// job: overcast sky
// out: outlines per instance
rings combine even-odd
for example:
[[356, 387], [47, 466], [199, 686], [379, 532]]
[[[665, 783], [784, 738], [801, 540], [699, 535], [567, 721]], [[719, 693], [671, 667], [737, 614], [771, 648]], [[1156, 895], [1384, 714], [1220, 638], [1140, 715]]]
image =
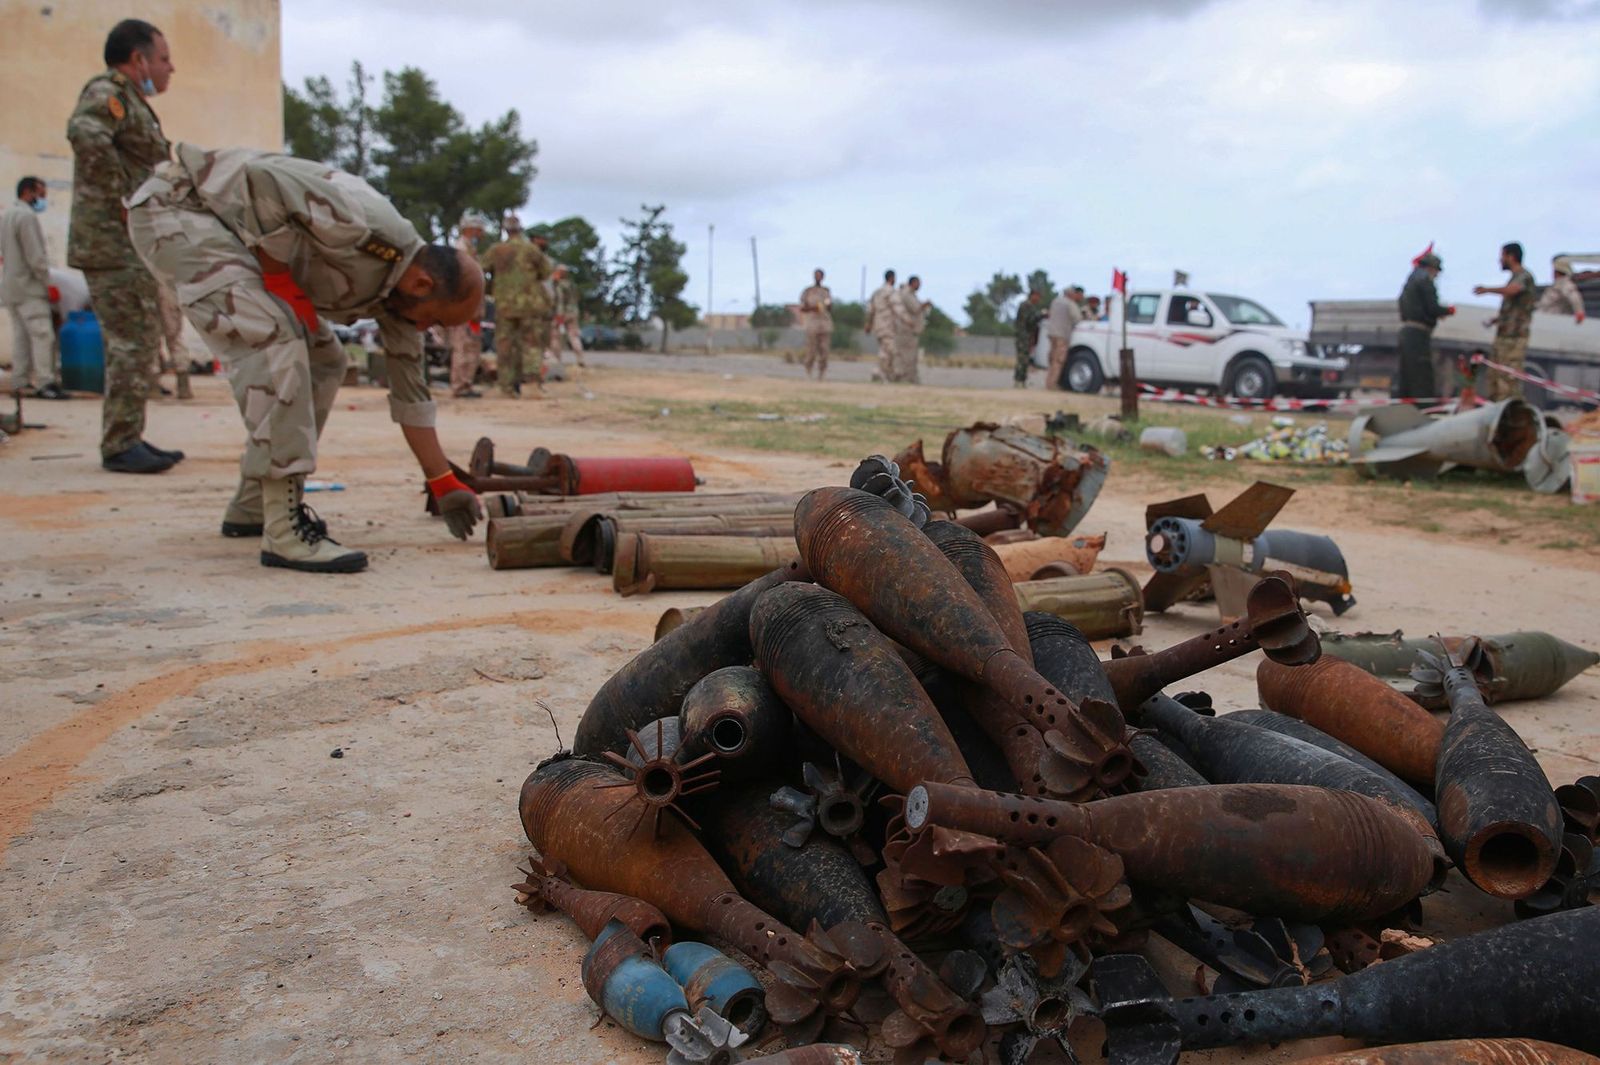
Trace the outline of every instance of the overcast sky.
[[959, 320], [966, 294], [995, 272], [1047, 268], [1054, 279], [1105, 291], [1114, 265], [1129, 271], [1135, 286], [1169, 284], [1173, 267], [1189, 271], [1194, 286], [1258, 297], [1292, 324], [1306, 324], [1308, 299], [1396, 295], [1413, 256], [1432, 239], [1446, 264], [1440, 287], [1446, 301], [1468, 301], [1473, 283], [1500, 283], [1498, 244], [1520, 239], [1541, 283], [1556, 251], [1600, 251], [1600, 0], [1124, 0], [1092, 4], [1069, 0], [795, 0], [612, 0], [595, 4], [514, 0], [284, 0], [283, 61], [287, 81], [325, 73], [341, 84], [352, 57], [376, 71], [418, 65], [474, 123], [515, 107], [541, 148], [526, 221], [583, 214], [615, 245], [616, 219], [660, 201], [688, 249], [689, 299], [705, 309], [708, 224], [715, 224], [714, 311], [748, 310], [754, 300], [749, 237], [758, 237], [763, 302], [792, 301], [820, 264], [839, 299], [857, 297], [864, 265], [870, 291], [886, 267], [922, 275], [928, 293]]

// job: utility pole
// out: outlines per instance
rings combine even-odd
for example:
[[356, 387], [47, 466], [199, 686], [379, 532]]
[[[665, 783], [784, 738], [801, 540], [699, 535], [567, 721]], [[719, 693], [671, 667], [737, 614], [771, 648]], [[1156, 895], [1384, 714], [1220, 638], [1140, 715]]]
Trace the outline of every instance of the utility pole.
[[714, 312], [713, 290], [714, 223], [708, 223], [707, 271], [706, 330], [706, 345], [708, 354], [712, 353], [712, 343], [710, 323], [710, 315]]
[[859, 298], [861, 303], [865, 304], [866, 300], [867, 272], [867, 268], [866, 264], [862, 264], [860, 278], [860, 294]]
[[757, 251], [757, 238], [753, 235], [750, 239], [754, 279], [755, 299], [755, 307], [759, 308], [761, 304], [759, 273], [759, 265]]

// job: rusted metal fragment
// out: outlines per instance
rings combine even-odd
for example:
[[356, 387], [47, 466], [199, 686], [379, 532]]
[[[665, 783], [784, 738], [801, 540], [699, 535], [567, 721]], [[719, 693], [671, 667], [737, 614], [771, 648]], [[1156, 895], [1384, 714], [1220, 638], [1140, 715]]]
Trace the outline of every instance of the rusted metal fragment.
[[1032, 529], [1041, 535], [1066, 536], [1081, 522], [1104, 483], [1110, 461], [1098, 450], [1036, 435], [1016, 427], [981, 422], [949, 434], [942, 452], [945, 495], [957, 506], [966, 510], [997, 499], [1022, 508]]
[[513, 886], [519, 903], [537, 914], [557, 909], [571, 918], [587, 938], [594, 940], [609, 921], [616, 918], [658, 955], [672, 944], [671, 925], [659, 909], [636, 898], [610, 892], [592, 891], [576, 887], [568, 881], [565, 867], [559, 861], [530, 855], [523, 882]]
[[729, 665], [747, 665], [753, 656], [749, 635], [749, 611], [763, 592], [785, 581], [808, 579], [797, 560], [754, 581], [696, 615], [693, 619], [649, 646], [603, 684], [591, 700], [579, 724], [572, 748], [580, 755], [596, 755], [625, 745], [627, 728], [637, 729], [658, 718], [678, 714], [686, 693], [708, 673]]
[[1445, 658], [1423, 652], [1414, 676], [1422, 690], [1444, 693], [1452, 708], [1438, 751], [1435, 778], [1441, 836], [1452, 858], [1471, 881], [1489, 894], [1513, 900], [1530, 896], [1553, 875], [1559, 857], [1563, 817], [1547, 777], [1538, 762], [1511, 726], [1489, 709], [1460, 653], [1444, 652]]
[[1092, 640], [1131, 636], [1141, 632], [1144, 613], [1139, 585], [1136, 579], [1124, 569], [1110, 568], [1090, 575], [1058, 577], [1018, 583], [1012, 587], [1022, 610], [1052, 614], [1071, 623]]
[[907, 796], [906, 825], [914, 832], [929, 824], [977, 833], [1020, 845], [1044, 843], [1071, 835], [1119, 855], [1132, 882], [1155, 884], [1177, 895], [1207, 900], [1259, 915], [1314, 921], [1331, 918], [1361, 919], [1387, 913], [1420, 895], [1433, 876], [1433, 858], [1412, 823], [1386, 805], [1359, 795], [1306, 786], [1234, 784], [1117, 796], [1082, 805], [991, 793], [929, 782]]
[[1600, 776], [1588, 775], [1578, 779], [1575, 783], [1560, 786], [1555, 789], [1555, 795], [1562, 810], [1566, 831], [1584, 836], [1592, 843], [1600, 843]]
[[1470, 671], [1489, 704], [1546, 697], [1600, 660], [1600, 655], [1544, 632], [1516, 632], [1492, 636], [1443, 636], [1428, 640], [1406, 639], [1401, 631], [1391, 633], [1323, 634], [1324, 652], [1342, 658], [1379, 677], [1428, 709], [1446, 709], [1444, 697], [1420, 694], [1410, 676], [1419, 652], [1435, 650], [1440, 639], [1450, 651], [1464, 651], [1464, 664]]
[[1002, 1037], [998, 1050], [1001, 1065], [1025, 1065], [1041, 1042], [1051, 1042], [1071, 1060], [1076, 1060], [1067, 1036], [1074, 1021], [1094, 1011], [1089, 996], [1077, 987], [1087, 969], [1087, 963], [1070, 954], [1056, 978], [1040, 975], [1037, 963], [1027, 954], [1018, 954], [1004, 959], [997, 964], [995, 986], [983, 994], [981, 1001], [984, 1018], [992, 1026], [1016, 1026]]
[[1298, 664], [1316, 661], [1318, 654], [1318, 641], [1286, 580], [1268, 576], [1251, 589], [1247, 616], [1152, 654], [1125, 654], [1103, 664], [1124, 715], [1133, 715], [1144, 701], [1166, 687], [1260, 648], [1271, 661]]
[[701, 680], [684, 696], [679, 716], [680, 741], [683, 754], [692, 759], [711, 753], [724, 781], [741, 781], [777, 775], [789, 751], [792, 729], [792, 715], [759, 671], [751, 667], [740, 665], [715, 670]]
[[1555, 870], [1549, 879], [1532, 894], [1515, 902], [1514, 909], [1518, 917], [1527, 918], [1590, 905], [1593, 893], [1600, 888], [1600, 858], [1593, 843], [1585, 836], [1569, 832], [1563, 834]]
[[997, 869], [1005, 888], [995, 899], [990, 910], [997, 936], [1008, 949], [1029, 953], [1047, 978], [1059, 975], [1067, 966], [1070, 955], [1087, 960], [1091, 947], [1115, 938], [1119, 931], [1118, 920], [1132, 901], [1132, 893], [1124, 879], [1124, 866], [1119, 856], [1075, 837], [1063, 836], [1041, 845], [1007, 847]]
[[853, 857], [865, 867], [877, 862], [877, 852], [861, 836], [867, 822], [868, 804], [880, 785], [868, 774], [836, 755], [831, 768], [805, 761], [801, 768], [802, 789], [786, 785], [771, 793], [767, 804], [788, 818], [788, 826], [782, 834], [784, 843], [799, 847], [819, 829], [849, 849]]
[[1220, 973], [1211, 993], [1226, 993], [1254, 988], [1303, 986], [1328, 974], [1333, 966], [1321, 929], [1313, 924], [1285, 922], [1277, 918], [1259, 918], [1237, 926], [1221, 921], [1205, 911], [1191, 905], [1159, 920], [1155, 926], [1156, 933]]
[[625, 754], [607, 751], [603, 755], [624, 777], [617, 787], [631, 787], [639, 809], [639, 822], [649, 821], [652, 834], [658, 834], [662, 816], [670, 810], [693, 828], [700, 827], [679, 803], [691, 796], [713, 789], [718, 785], [721, 772], [714, 764], [715, 754], [708, 753], [692, 757], [684, 757], [679, 740], [678, 718], [659, 718], [641, 734], [629, 728], [626, 733], [629, 745]]
[[1375, 677], [1356, 666], [1331, 656], [1305, 666], [1291, 667], [1264, 660], [1257, 669], [1257, 686], [1265, 707], [1299, 719], [1352, 746], [1407, 781], [1431, 787], [1444, 724]]
[[894, 457], [893, 461], [897, 465], [906, 481], [925, 497], [928, 506], [932, 511], [946, 514], [953, 513], [959, 508], [949, 496], [945, 486], [944, 468], [941, 462], [930, 461], [926, 458], [922, 440], [917, 440]]
[[612, 559], [613, 588], [619, 595], [628, 596], [662, 590], [696, 590], [737, 588], [782, 565], [794, 556], [794, 543], [791, 537], [725, 536], [662, 536], [643, 533], [619, 534]]
[[1600, 1059], [1583, 1052], [1544, 1041], [1524, 1039], [1459, 1039], [1371, 1048], [1319, 1056], [1301, 1060], [1298, 1065], [1600, 1065]]
[[997, 888], [995, 867], [1005, 849], [994, 838], [936, 827], [912, 833], [906, 826], [903, 813], [904, 801], [900, 796], [888, 796], [881, 802], [892, 810], [882, 854], [885, 867], [876, 876], [879, 892], [895, 933], [914, 942], [951, 931], [961, 925], [977, 893], [992, 894]]
[[1097, 536], [1046, 537], [995, 545], [994, 549], [999, 558], [1010, 581], [1014, 583], [1041, 578], [1041, 571], [1048, 571], [1047, 577], [1091, 574], [1107, 539], [1103, 533]]

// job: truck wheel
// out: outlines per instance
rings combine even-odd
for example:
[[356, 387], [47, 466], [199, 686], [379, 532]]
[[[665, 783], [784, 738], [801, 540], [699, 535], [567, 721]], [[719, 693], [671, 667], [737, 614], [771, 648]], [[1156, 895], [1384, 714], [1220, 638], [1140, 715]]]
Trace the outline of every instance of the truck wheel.
[[1239, 358], [1230, 371], [1224, 391], [1238, 399], [1263, 400], [1271, 398], [1276, 390], [1275, 376], [1270, 364], [1260, 356], [1250, 355]]
[[1070, 356], [1063, 374], [1065, 388], [1073, 392], [1091, 394], [1097, 394], [1104, 388], [1104, 376], [1098, 360], [1091, 352], [1079, 351]]

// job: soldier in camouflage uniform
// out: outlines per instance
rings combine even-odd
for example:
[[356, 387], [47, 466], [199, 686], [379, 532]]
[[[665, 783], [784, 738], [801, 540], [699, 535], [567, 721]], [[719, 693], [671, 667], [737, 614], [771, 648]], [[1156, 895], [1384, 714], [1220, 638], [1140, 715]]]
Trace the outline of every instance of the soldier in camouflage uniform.
[[890, 382], [920, 384], [919, 359], [920, 337], [925, 327], [929, 303], [919, 298], [920, 278], [912, 275], [906, 283], [894, 293], [894, 300], [891, 306], [894, 313], [895, 330]]
[[876, 339], [878, 346], [878, 369], [873, 379], [888, 382], [893, 379], [895, 347], [895, 316], [893, 307], [896, 300], [895, 271], [887, 270], [884, 275], [884, 284], [874, 291], [869, 301], [865, 316], [864, 330]]
[[552, 274], [550, 261], [543, 251], [525, 236], [519, 218], [510, 215], [505, 221], [506, 239], [487, 251], [483, 260], [484, 270], [493, 277], [495, 308], [498, 389], [506, 396], [518, 395], [529, 355], [540, 360], [540, 365], [533, 367], [542, 392], [542, 332], [547, 331], [551, 308], [550, 296], [544, 284]]
[[[474, 386], [482, 354], [481, 327], [482, 309], [480, 308], [477, 319], [461, 325], [449, 327], [445, 332], [451, 353], [450, 375], [452, 395], [457, 398], [477, 398], [482, 395]], [[456, 246], [459, 251], [477, 259], [477, 243], [488, 229], [489, 219], [478, 210], [468, 210], [462, 215]]]
[[1041, 325], [1045, 312], [1040, 291], [1032, 288], [1018, 309], [1014, 324], [1015, 359], [1014, 370], [1014, 388], [1026, 388], [1028, 374], [1032, 367], [1032, 356], [1038, 340]]
[[415, 230], [384, 197], [361, 180], [318, 163], [244, 149], [209, 151], [180, 143], [175, 162], [163, 164], [128, 200], [131, 241], [153, 273], [171, 284], [187, 316], [224, 364], [247, 430], [239, 491], [225, 516], [224, 535], [261, 535], [261, 564], [315, 572], [353, 572], [366, 567], [365, 553], [343, 549], [301, 500], [302, 479], [316, 468], [317, 442], [344, 374], [346, 356], [329, 323], [374, 318], [388, 365], [391, 412], [423, 470], [432, 499], [454, 535], [465, 540], [482, 511], [476, 496], [452, 472], [434, 431], [435, 407], [425, 379], [420, 329], [466, 323], [477, 311], [483, 296], [483, 275], [472, 258], [448, 246], [424, 245]]
[[818, 381], [822, 380], [827, 369], [833, 324], [831, 316], [831, 291], [823, 285], [824, 271], [819, 268], [813, 271], [813, 284], [801, 292], [799, 306], [806, 345], [804, 357], [804, 365], [808, 378], [814, 371]]
[[[1519, 371], [1524, 368], [1533, 311], [1536, 301], [1536, 285], [1531, 274], [1523, 265], [1523, 250], [1520, 243], [1512, 242], [1501, 247], [1500, 266], [1512, 275], [1508, 283], [1499, 287], [1475, 286], [1474, 295], [1498, 295], [1502, 297], [1501, 309], [1496, 319], [1497, 330], [1491, 357], [1493, 361]], [[1523, 396], [1523, 383], [1518, 379], [1490, 369], [1488, 383], [1488, 398], [1492, 401]]]
[[1541, 294], [1535, 310], [1539, 312], [1573, 316], [1575, 324], [1582, 324], [1587, 316], [1582, 294], [1572, 277], [1570, 260], [1559, 257], [1553, 261], [1553, 281]]
[[573, 352], [578, 366], [584, 366], [584, 350], [581, 337], [580, 308], [576, 287], [570, 276], [570, 272], [564, 264], [556, 263], [553, 267], [551, 284], [553, 295], [552, 346], [555, 359], [560, 362], [563, 349]]
[[165, 37], [150, 23], [129, 19], [118, 24], [108, 36], [103, 53], [107, 69], [85, 84], [66, 130], [74, 152], [74, 184], [67, 257], [68, 264], [83, 270], [104, 340], [105, 380], [101, 450], [103, 467], [117, 472], [160, 473], [182, 459], [182, 453], [154, 447], [142, 439], [152, 368], [159, 356], [160, 332], [156, 285], [129, 243], [123, 202], [171, 152], [148, 98], [165, 90], [174, 69]]

